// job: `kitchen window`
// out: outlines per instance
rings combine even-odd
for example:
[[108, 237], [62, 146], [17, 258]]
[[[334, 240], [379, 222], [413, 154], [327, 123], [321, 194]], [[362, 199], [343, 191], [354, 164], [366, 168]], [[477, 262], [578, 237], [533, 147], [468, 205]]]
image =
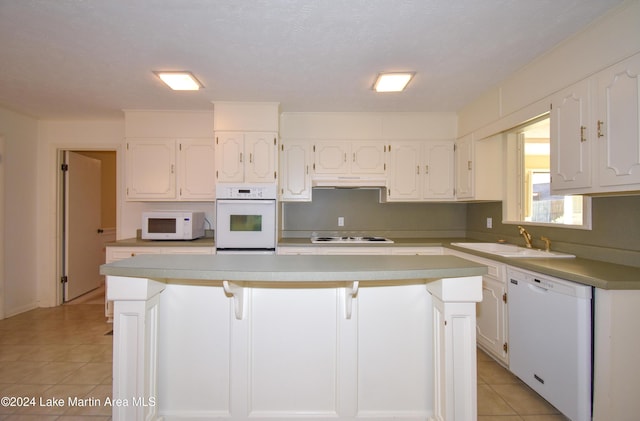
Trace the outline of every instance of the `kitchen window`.
[[526, 223], [532, 225], [540, 225], [559, 226], [574, 228], [590, 229], [591, 225], [590, 209], [591, 202], [589, 197], [577, 195], [569, 196], [551, 194], [550, 160], [550, 133], [549, 116], [545, 115], [505, 132], [506, 140], [506, 154], [507, 158], [505, 174], [515, 175], [506, 179], [505, 223]]

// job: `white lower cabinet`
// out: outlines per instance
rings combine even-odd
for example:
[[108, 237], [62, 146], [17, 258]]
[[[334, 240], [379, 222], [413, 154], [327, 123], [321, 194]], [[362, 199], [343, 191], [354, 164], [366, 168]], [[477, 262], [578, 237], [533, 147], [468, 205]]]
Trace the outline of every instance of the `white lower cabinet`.
[[472, 261], [486, 265], [489, 272], [483, 276], [483, 300], [477, 304], [476, 313], [476, 333], [478, 346], [506, 365], [509, 363], [508, 344], [507, 340], [508, 334], [508, 307], [506, 269], [506, 264], [482, 258], [469, 254], [448, 249], [445, 254], [451, 254]]
[[[156, 247], [138, 246], [125, 247], [117, 246], [106, 247], [106, 263], [110, 263], [121, 260], [137, 256], [137, 255], [154, 254], [215, 254], [215, 247], [211, 246], [181, 247], [168, 247], [160, 246]], [[105, 315], [109, 321], [113, 321], [113, 302], [106, 300], [106, 293], [105, 295]]]
[[163, 332], [158, 337], [158, 412], [165, 420], [204, 419], [278, 420], [329, 419], [424, 421], [433, 417], [432, 318], [432, 299], [424, 284], [396, 286], [360, 286], [350, 319], [345, 317], [345, 288], [312, 287], [298, 288], [249, 288], [246, 292], [245, 315], [241, 321], [234, 317], [233, 304], [221, 286], [195, 286], [168, 284], [160, 296], [161, 313], [158, 320]]

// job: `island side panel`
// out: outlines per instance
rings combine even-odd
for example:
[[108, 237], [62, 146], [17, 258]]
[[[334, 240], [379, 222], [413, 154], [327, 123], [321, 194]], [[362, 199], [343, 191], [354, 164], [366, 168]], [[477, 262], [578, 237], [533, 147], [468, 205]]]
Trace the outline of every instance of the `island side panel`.
[[433, 398], [431, 350], [431, 298], [423, 284], [360, 288], [353, 303], [353, 311], [350, 320], [345, 315], [346, 288], [248, 288], [243, 320], [236, 319], [232, 300], [221, 285], [212, 286], [168, 285], [161, 297], [162, 311], [159, 338], [159, 413], [166, 420], [186, 418], [209, 419], [216, 416], [232, 419], [272, 420], [276, 418], [301, 419], [319, 419], [354, 418], [372, 420], [387, 417], [408, 421], [426, 420], [432, 415]]

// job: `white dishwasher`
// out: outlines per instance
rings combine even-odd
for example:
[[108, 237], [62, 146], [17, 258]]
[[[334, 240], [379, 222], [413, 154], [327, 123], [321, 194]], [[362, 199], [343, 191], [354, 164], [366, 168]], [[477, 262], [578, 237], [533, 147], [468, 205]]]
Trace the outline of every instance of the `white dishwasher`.
[[508, 267], [509, 329], [509, 369], [572, 421], [591, 421], [592, 394], [592, 287], [516, 268]]

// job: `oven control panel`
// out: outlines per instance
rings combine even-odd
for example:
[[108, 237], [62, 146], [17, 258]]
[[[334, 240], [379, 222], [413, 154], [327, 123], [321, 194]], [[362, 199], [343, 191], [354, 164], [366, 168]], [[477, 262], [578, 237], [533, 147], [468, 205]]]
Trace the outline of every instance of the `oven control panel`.
[[216, 199], [277, 199], [277, 186], [274, 184], [257, 185], [253, 184], [233, 184], [219, 183], [216, 187]]

